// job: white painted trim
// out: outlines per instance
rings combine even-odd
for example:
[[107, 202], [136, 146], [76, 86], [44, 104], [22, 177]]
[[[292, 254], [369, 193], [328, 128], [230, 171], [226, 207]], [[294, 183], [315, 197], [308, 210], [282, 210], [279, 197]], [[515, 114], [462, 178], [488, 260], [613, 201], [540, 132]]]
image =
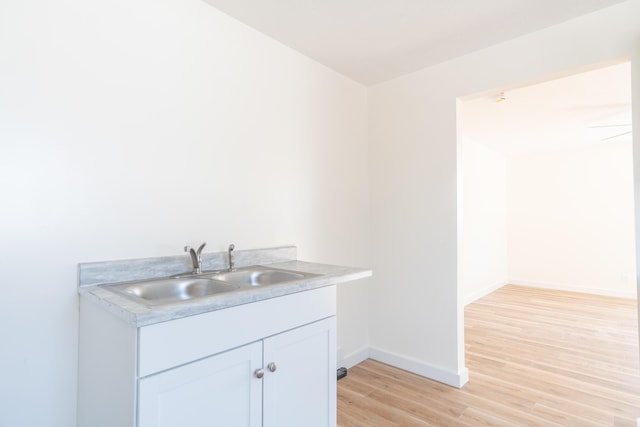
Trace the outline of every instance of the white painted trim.
[[605, 289], [584, 288], [576, 285], [550, 282], [541, 282], [513, 279], [511, 279], [507, 282], [514, 285], [540, 288], [560, 290], [577, 292], [593, 294], [607, 296], [627, 298], [636, 299], [638, 295], [634, 292], [630, 292], [616, 291]]
[[341, 367], [345, 367], [348, 369], [366, 360], [370, 357], [370, 352], [368, 347], [365, 347], [355, 352], [351, 353], [345, 357], [344, 357], [337, 363]]
[[461, 371], [456, 373], [439, 367], [427, 364], [423, 362], [376, 348], [370, 346], [369, 351], [369, 357], [373, 359], [393, 366], [425, 377], [460, 389], [468, 380], [469, 373], [466, 367]]
[[500, 281], [482, 290], [475, 292], [470, 295], [465, 296], [464, 301], [465, 306], [491, 293], [501, 288], [510, 282], [504, 282]]

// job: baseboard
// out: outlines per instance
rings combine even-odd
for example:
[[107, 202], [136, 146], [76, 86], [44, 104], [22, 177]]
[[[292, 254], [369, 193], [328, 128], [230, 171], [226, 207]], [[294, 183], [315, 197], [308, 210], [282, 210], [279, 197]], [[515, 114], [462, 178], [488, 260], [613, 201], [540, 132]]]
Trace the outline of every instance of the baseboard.
[[548, 282], [540, 282], [514, 279], [507, 282], [514, 285], [558, 290], [584, 293], [607, 296], [635, 299], [637, 298], [637, 292], [633, 291], [628, 292], [603, 289], [588, 288], [567, 284]]
[[370, 358], [393, 366], [431, 379], [460, 389], [468, 381], [469, 373], [466, 367], [459, 372], [454, 372], [406, 357], [402, 356], [376, 348], [370, 347], [368, 352]]
[[485, 289], [475, 292], [470, 295], [465, 296], [463, 304], [467, 305], [505, 286], [508, 282], [499, 282]]
[[369, 347], [365, 347], [361, 349], [346, 356], [341, 360], [338, 361], [338, 365], [343, 367], [350, 368], [366, 360], [370, 357], [369, 352]]

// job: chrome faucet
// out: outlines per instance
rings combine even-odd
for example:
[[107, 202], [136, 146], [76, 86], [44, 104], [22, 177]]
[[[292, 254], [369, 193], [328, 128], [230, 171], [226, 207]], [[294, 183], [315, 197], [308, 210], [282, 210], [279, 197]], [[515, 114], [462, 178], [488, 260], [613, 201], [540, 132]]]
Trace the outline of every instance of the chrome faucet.
[[232, 253], [235, 248], [235, 246], [234, 244], [230, 244], [228, 248], [228, 262], [229, 266], [228, 271], [233, 271], [235, 270], [234, 265], [233, 253]]
[[202, 261], [201, 254], [203, 249], [206, 245], [206, 241], [196, 250], [188, 246], [184, 246], [184, 251], [189, 253], [194, 267], [192, 273], [195, 274], [200, 274], [202, 271]]

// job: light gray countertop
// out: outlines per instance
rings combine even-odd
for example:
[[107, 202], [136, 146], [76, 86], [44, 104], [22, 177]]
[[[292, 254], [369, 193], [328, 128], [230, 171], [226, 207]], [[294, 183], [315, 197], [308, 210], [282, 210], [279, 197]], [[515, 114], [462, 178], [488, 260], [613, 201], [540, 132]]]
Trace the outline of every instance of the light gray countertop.
[[170, 304], [151, 306], [126, 297], [115, 291], [109, 289], [109, 284], [102, 284], [80, 285], [79, 290], [80, 296], [94, 302], [133, 326], [139, 327], [204, 313], [281, 296], [368, 277], [372, 274], [371, 270], [367, 269], [313, 263], [295, 260], [290, 261], [260, 264], [271, 267], [281, 269], [315, 274], [316, 276], [291, 282], [240, 289], [208, 296]]

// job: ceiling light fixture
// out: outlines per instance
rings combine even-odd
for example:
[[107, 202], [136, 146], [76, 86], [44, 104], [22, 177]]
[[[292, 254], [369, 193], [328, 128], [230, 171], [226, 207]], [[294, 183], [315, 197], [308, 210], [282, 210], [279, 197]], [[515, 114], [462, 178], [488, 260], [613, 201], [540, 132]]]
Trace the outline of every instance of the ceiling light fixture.
[[600, 139], [600, 141], [606, 141], [615, 139], [624, 136], [632, 134], [631, 123], [627, 124], [620, 124], [598, 125], [591, 126], [587, 127], [590, 129], [594, 129], [601, 128], [599, 129], [607, 128], [611, 128], [628, 127], [629, 129], [630, 130], [620, 133], [616, 134], [612, 136], [605, 137]]
[[625, 132], [608, 137], [602, 139], [599, 141], [605, 141], [615, 139], [624, 136], [632, 134], [632, 131], [629, 131]]

